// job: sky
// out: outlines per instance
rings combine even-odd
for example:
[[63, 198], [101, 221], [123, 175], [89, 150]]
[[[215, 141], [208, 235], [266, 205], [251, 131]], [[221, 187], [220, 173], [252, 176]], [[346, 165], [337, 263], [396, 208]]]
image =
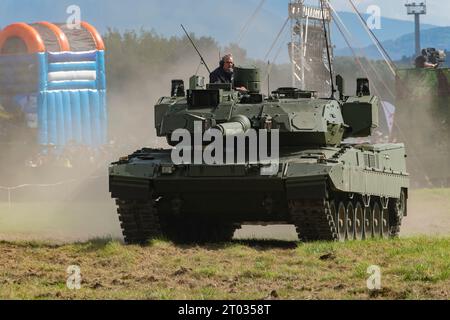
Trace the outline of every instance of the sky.
[[[388, 18], [392, 18], [402, 20], [413, 20], [413, 17], [407, 17], [406, 13], [405, 2], [426, 2], [428, 8], [428, 12], [427, 16], [423, 17], [423, 22], [429, 24], [444, 26], [450, 26], [450, 18], [448, 14], [450, 11], [450, 1], [446, 0], [377, 0], [352, 0], [357, 6], [359, 10], [363, 12], [366, 11], [369, 6], [376, 5], [380, 7], [382, 16]], [[267, 0], [268, 4], [267, 6], [273, 9], [276, 9], [279, 14], [285, 14], [287, 1]], [[352, 12], [352, 10], [347, 0], [331, 0], [330, 2], [336, 10]], [[319, 1], [306, 0], [307, 3], [317, 4]]]
[[[216, 14], [223, 15], [239, 15], [239, 11], [254, 10], [261, 0], [230, 0], [226, 1], [214, 0], [86, 0], [1, 0], [0, 7], [0, 24], [4, 25], [12, 21], [23, 19], [27, 20], [39, 17], [49, 17], [60, 19], [67, 17], [65, 10], [69, 5], [79, 5], [87, 17], [100, 16], [107, 22], [127, 21], [134, 19], [137, 24], [152, 24], [156, 26], [163, 20], [180, 13], [201, 18], [204, 14], [209, 14], [208, 9], [212, 5], [218, 8]], [[361, 11], [365, 11], [369, 5], [378, 5], [384, 17], [408, 20], [404, 4], [409, 0], [353, 0]], [[450, 19], [448, 15], [450, 11], [450, 2], [445, 0], [427, 0], [428, 16], [423, 17], [423, 23], [445, 26], [450, 25]], [[287, 13], [287, 4], [290, 0], [265, 0], [264, 11], [282, 22]], [[339, 11], [352, 11], [347, 0], [331, 0], [332, 5]], [[318, 0], [305, 0], [309, 3], [316, 4]]]
[[[242, 34], [241, 31], [255, 10], [262, 0], [111, 0], [0, 0], [0, 26], [5, 26], [14, 22], [30, 22], [41, 21], [62, 22], [67, 20], [70, 14], [66, 12], [69, 6], [76, 5], [80, 7], [82, 20], [88, 21], [104, 33], [110, 27], [121, 30], [142, 28], [153, 29], [158, 33], [165, 36], [182, 36], [181, 23], [198, 36], [211, 36], [218, 40], [220, 44], [224, 46], [232, 42], [236, 42], [242, 37], [241, 46], [245, 48], [251, 57], [260, 58], [264, 57], [282, 26], [287, 16], [287, 8], [288, 0], [265, 0], [263, 7], [246, 32]], [[352, 0], [357, 4], [360, 11], [364, 13], [370, 5], [379, 5], [382, 17], [395, 18], [412, 21], [414, 18], [406, 16], [405, 0]], [[450, 1], [438, 0], [427, 0], [429, 14], [423, 18], [421, 22], [441, 26], [450, 26], [450, 18], [446, 15], [450, 10]], [[352, 11], [347, 0], [330, 0], [337, 11]], [[287, 50], [281, 50], [280, 61], [288, 61]], [[289, 39], [289, 32], [285, 30], [280, 41], [287, 43]], [[317, 4], [317, 0], [305, 0], [310, 3]]]

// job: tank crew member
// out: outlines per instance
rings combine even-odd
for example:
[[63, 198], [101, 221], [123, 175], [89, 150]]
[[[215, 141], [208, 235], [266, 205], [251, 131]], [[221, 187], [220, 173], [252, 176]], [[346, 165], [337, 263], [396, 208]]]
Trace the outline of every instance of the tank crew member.
[[[221, 83], [228, 84], [233, 84], [234, 78], [234, 62], [232, 54], [227, 54], [221, 59], [219, 67], [210, 74], [210, 83], [212, 84]], [[247, 93], [247, 89], [244, 87], [234, 88], [243, 93]]]
[[210, 83], [214, 84], [215, 83], [233, 83], [234, 67], [234, 63], [232, 54], [228, 54], [223, 57], [222, 58], [220, 62], [220, 66], [210, 74]]

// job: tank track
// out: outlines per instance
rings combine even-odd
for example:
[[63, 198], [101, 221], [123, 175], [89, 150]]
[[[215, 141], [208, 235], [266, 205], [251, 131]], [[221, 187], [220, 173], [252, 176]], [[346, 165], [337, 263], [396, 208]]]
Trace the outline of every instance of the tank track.
[[390, 237], [393, 238], [398, 238], [400, 234], [402, 221], [402, 216], [401, 218], [397, 216], [392, 218], [391, 217], [390, 233]]
[[396, 238], [399, 236], [403, 218], [406, 212], [406, 195], [405, 190], [402, 190], [401, 198], [393, 200], [389, 203], [390, 225], [390, 238]]
[[118, 207], [117, 211], [124, 238], [126, 244], [131, 244], [144, 245], [150, 240], [159, 238], [163, 238], [180, 244], [191, 243], [223, 242], [232, 240], [234, 233], [240, 226], [228, 222], [220, 221], [207, 221], [207, 219], [203, 219], [192, 217], [185, 217], [168, 212], [164, 214], [160, 214], [157, 209], [156, 202], [153, 200], [141, 201], [116, 199]]
[[[119, 219], [126, 244], [144, 244], [150, 240], [163, 237], [176, 243], [206, 243], [230, 241], [239, 226], [226, 221], [210, 221], [206, 218], [186, 216], [169, 212], [159, 215], [155, 200], [125, 200], [117, 199]], [[349, 232], [345, 231], [346, 237], [342, 236], [336, 224], [338, 218], [331, 208], [331, 203], [337, 204], [339, 200], [345, 204], [352, 203], [355, 208], [357, 202], [362, 202], [362, 198], [356, 194], [351, 198], [346, 194], [335, 194], [331, 200], [328, 195], [322, 199], [308, 200], [291, 200], [289, 204], [290, 220], [295, 225], [300, 241], [338, 241], [353, 240], [357, 238], [354, 234], [349, 237]], [[374, 229], [364, 231], [364, 239], [383, 236], [393, 238], [398, 237], [403, 217], [406, 211], [405, 195], [403, 193], [401, 199], [391, 199], [388, 208], [383, 212], [388, 212], [389, 226], [387, 234], [382, 230], [381, 234], [373, 233]], [[370, 202], [370, 213], [376, 204], [381, 204], [375, 196]]]
[[160, 223], [155, 206], [155, 202], [152, 200], [142, 201], [122, 200], [117, 198], [116, 202], [118, 206], [118, 210], [119, 218], [123, 232], [125, 243], [130, 244], [145, 244], [148, 240], [160, 237], [162, 236], [162, 232]]
[[[316, 241], [340, 241], [357, 240], [356, 233], [353, 231], [351, 238], [347, 230], [345, 238], [339, 235], [337, 224], [337, 212], [332, 212], [330, 203], [334, 201], [335, 205], [340, 201], [346, 204], [351, 203], [355, 209], [357, 202], [363, 203], [361, 196], [355, 195], [350, 199], [349, 194], [336, 194], [334, 199], [326, 198], [314, 200], [294, 200], [290, 201], [289, 206], [291, 221], [295, 226], [300, 240], [305, 242]], [[388, 207], [385, 212], [389, 213], [389, 223], [388, 234], [385, 234], [385, 238], [395, 238], [399, 236], [402, 221], [405, 211], [405, 204], [399, 199], [391, 199]], [[377, 234], [373, 232], [375, 230], [364, 230], [363, 239], [377, 238], [383, 236], [383, 234]], [[369, 212], [372, 212], [376, 202], [380, 205], [379, 199], [375, 197], [370, 202]], [[369, 216], [373, 219], [373, 215]]]
[[301, 241], [336, 241], [339, 239], [336, 228], [334, 218], [331, 213], [330, 206], [330, 202], [326, 198], [318, 200], [294, 200], [290, 202], [289, 206], [291, 218], [297, 230], [297, 233]]

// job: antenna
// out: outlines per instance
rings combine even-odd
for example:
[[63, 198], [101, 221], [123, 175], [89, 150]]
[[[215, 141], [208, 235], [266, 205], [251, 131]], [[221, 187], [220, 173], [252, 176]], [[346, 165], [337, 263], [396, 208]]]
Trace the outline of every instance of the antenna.
[[323, 2], [327, 0], [320, 0], [321, 9], [322, 13], [322, 19], [323, 23], [324, 33], [326, 44], [327, 56], [329, 67], [331, 82], [331, 96], [332, 100], [334, 98], [334, 94], [336, 91], [334, 84], [333, 74], [331, 58], [329, 46], [328, 34], [325, 20], [325, 16]]
[[185, 33], [187, 37], [193, 46], [194, 48], [197, 52], [201, 59], [201, 63], [205, 66], [208, 72], [211, 73], [211, 72], [207, 64], [202, 55], [191, 38], [183, 25], [181, 23], [181, 26]]

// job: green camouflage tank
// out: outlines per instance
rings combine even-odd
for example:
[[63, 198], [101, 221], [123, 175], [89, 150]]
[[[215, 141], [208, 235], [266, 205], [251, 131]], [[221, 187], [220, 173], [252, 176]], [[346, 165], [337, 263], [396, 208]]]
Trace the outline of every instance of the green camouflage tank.
[[[260, 91], [259, 70], [252, 68], [237, 68], [234, 85], [203, 84], [203, 79], [196, 77], [191, 78], [189, 89], [184, 93], [184, 81], [173, 81], [172, 96], [161, 98], [155, 107], [155, 125], [158, 136], [165, 137], [176, 148], [160, 149], [144, 148], [113, 163], [109, 169], [111, 195], [117, 202], [120, 221], [126, 243], [142, 243], [160, 237], [182, 243], [228, 241], [242, 224], [292, 224], [296, 226], [299, 238], [305, 241], [323, 240], [328, 241], [360, 240], [378, 237], [390, 238], [398, 235], [403, 217], [407, 215], [407, 203], [409, 183], [404, 144], [348, 144], [346, 138], [369, 137], [378, 124], [379, 98], [371, 95], [368, 80], [358, 79], [358, 91], [352, 97], [318, 98], [315, 92], [282, 87], [266, 98]], [[249, 91], [245, 93], [233, 89], [245, 86]], [[338, 81], [339, 92], [343, 92], [343, 80]], [[197, 141], [197, 137], [202, 135], [206, 139]], [[180, 147], [181, 136], [185, 144]], [[199, 162], [195, 155], [203, 156]], [[230, 145], [223, 141], [234, 141]]]

